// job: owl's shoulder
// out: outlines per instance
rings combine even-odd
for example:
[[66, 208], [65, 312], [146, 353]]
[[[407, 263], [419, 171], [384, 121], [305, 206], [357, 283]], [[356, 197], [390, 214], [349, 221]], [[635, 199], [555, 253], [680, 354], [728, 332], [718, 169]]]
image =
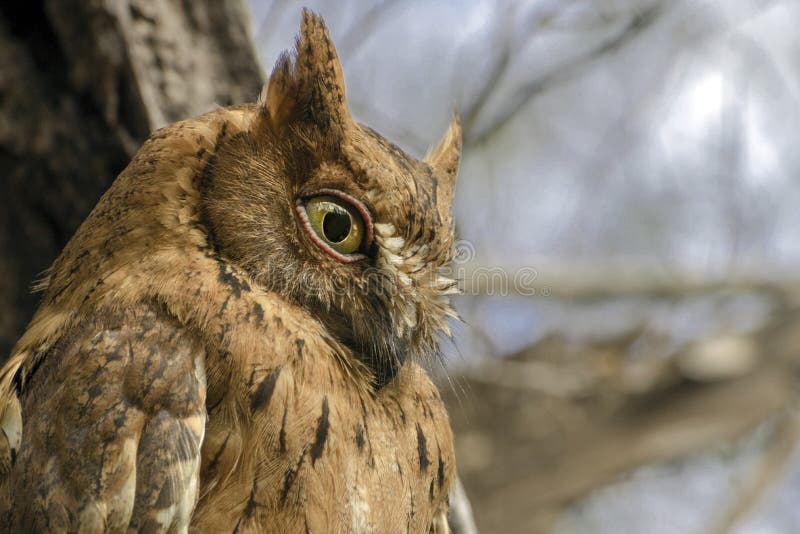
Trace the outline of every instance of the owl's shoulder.
[[[204, 364], [205, 348], [199, 337], [168, 312], [165, 307], [148, 303], [118, 308], [101, 306], [87, 311], [62, 331], [58, 339], [40, 348], [40, 352], [29, 357], [20, 374], [20, 388], [26, 403], [40, 403], [43, 397], [51, 397], [55, 381], [65, 397], [86, 397], [86, 401], [97, 404], [107, 392], [110, 399], [120, 394], [146, 412], [154, 410], [167, 398], [187, 400], [196, 393], [168, 391], [182, 381], [179, 375]], [[91, 384], [93, 389], [86, 394], [87, 384]], [[98, 380], [99, 374], [107, 375], [105, 380]], [[122, 391], [112, 390], [117, 386], [122, 387]], [[187, 382], [197, 382], [195, 376]]]
[[[197, 459], [205, 425], [205, 351], [199, 340], [159, 306], [143, 304], [122, 309], [94, 309], [66, 329], [54, 343], [33, 355], [20, 367], [13, 402], [4, 408], [17, 408], [16, 422], [22, 431], [7, 452], [10, 456], [0, 489], [0, 529], [27, 524], [34, 530], [76, 530], [78, 525], [106, 524], [106, 528], [120, 528], [146, 518], [130, 514], [134, 503], [150, 491], [159, 491], [168, 476], [189, 488], [197, 474], [187, 470], [179, 471], [171, 462], [176, 458]], [[194, 503], [191, 492], [174, 492], [164, 505], [183, 517]], [[96, 512], [74, 516], [75, 510], [83, 510], [90, 501], [98, 507]], [[4, 435], [9, 436], [5, 425], [10, 419], [3, 417]], [[129, 480], [138, 478], [135, 491]], [[39, 505], [42, 501], [49, 503], [46, 510]], [[35, 503], [26, 507], [17, 503]]]

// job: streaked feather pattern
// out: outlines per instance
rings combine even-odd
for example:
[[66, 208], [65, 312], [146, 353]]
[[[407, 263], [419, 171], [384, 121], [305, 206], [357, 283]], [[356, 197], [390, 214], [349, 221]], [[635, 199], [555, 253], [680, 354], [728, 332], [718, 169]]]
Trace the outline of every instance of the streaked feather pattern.
[[[418, 361], [438, 356], [437, 338], [453, 313], [446, 299], [455, 284], [441, 273], [451, 256], [453, 229], [450, 209], [460, 150], [460, 131], [457, 120], [424, 162], [416, 160], [349, 116], [339, 60], [322, 19], [305, 10], [295, 53], [283, 55], [258, 103], [218, 110], [155, 132], [95, 207], [42, 281], [43, 302], [0, 374], [0, 530], [110, 532], [447, 532], [447, 494], [456, 473], [451, 432], [442, 399]], [[317, 249], [296, 221], [295, 203], [304, 193], [335, 187], [364, 202], [374, 219], [375, 239], [369, 260], [355, 264], [338, 263]]]

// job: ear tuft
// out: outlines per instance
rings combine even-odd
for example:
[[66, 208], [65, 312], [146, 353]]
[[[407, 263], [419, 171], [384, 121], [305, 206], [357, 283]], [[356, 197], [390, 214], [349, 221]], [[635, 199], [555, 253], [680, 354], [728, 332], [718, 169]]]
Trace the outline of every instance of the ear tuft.
[[436, 146], [431, 148], [425, 156], [424, 161], [446, 176], [450, 179], [450, 186], [454, 187], [460, 161], [462, 142], [461, 127], [459, 118], [455, 113], [447, 130], [442, 138]]
[[316, 124], [328, 134], [341, 133], [350, 117], [346, 102], [343, 75], [338, 56], [323, 19], [309, 10], [305, 8], [302, 13], [302, 23], [293, 54], [286, 52], [281, 54], [271, 74], [264, 104], [272, 124], [278, 128], [294, 121], [301, 121]]
[[264, 100], [264, 105], [272, 123], [276, 125], [286, 124], [290, 119], [297, 106], [297, 94], [296, 79], [294, 75], [293, 59], [288, 51], [283, 51], [280, 55], [270, 76]]

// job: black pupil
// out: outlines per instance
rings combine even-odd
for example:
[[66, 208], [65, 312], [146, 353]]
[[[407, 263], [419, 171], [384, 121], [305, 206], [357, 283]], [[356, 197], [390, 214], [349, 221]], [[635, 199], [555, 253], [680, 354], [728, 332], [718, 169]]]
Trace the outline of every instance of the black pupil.
[[324, 216], [323, 223], [323, 231], [327, 239], [333, 243], [338, 243], [342, 241], [349, 235], [351, 227], [351, 223], [349, 215], [346, 211], [330, 211]]

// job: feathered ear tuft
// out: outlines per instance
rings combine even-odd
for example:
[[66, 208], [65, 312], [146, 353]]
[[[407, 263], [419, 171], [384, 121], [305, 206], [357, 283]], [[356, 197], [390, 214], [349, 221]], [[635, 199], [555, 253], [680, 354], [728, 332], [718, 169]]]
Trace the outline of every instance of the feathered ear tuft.
[[322, 18], [305, 8], [302, 13], [300, 33], [297, 38], [294, 54], [285, 51], [279, 58], [270, 77], [264, 103], [272, 125], [278, 129], [295, 121], [312, 123], [324, 130], [326, 134], [341, 134], [350, 117], [346, 101], [342, 70], [335, 48]]
[[291, 120], [291, 116], [294, 112], [297, 104], [297, 84], [294, 75], [293, 59], [288, 51], [282, 51], [269, 79], [264, 100], [264, 105], [271, 122], [276, 126], [285, 124]]
[[448, 183], [444, 184], [440, 184], [452, 193], [455, 186], [456, 177], [458, 172], [460, 161], [462, 142], [461, 127], [459, 118], [455, 113], [447, 130], [442, 138], [436, 146], [431, 148], [423, 160], [447, 178]]

